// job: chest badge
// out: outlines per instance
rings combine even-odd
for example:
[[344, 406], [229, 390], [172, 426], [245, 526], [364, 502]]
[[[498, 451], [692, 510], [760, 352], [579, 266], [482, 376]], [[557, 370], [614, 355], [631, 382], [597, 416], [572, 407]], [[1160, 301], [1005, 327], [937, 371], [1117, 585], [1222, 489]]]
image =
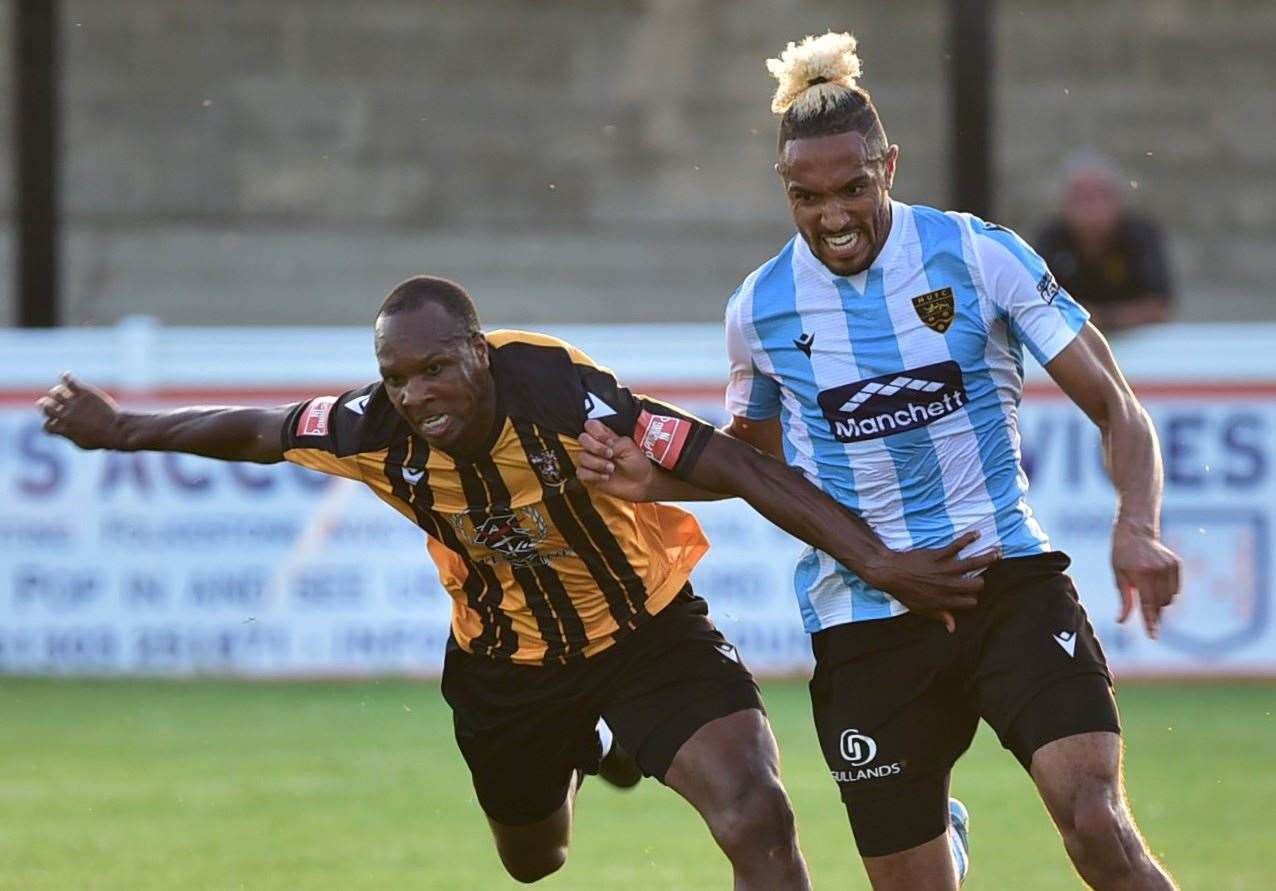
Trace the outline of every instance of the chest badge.
[[951, 288], [943, 288], [912, 298], [912, 304], [920, 320], [931, 329], [941, 334], [945, 333], [951, 325], [955, 317], [955, 305], [954, 296]]
[[528, 458], [543, 483], [547, 486], [560, 486], [567, 480], [556, 454], [548, 449], [543, 451], [529, 453]]

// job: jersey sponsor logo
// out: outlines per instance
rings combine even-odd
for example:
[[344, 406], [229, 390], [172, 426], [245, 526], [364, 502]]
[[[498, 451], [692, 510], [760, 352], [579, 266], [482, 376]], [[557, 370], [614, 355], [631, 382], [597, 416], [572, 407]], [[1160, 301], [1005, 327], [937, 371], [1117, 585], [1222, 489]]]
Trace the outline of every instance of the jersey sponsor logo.
[[815, 335], [810, 333], [803, 332], [800, 336], [793, 341], [796, 348], [805, 354], [808, 358], [811, 356]]
[[548, 537], [549, 529], [547, 522], [534, 505], [515, 509], [452, 515], [449, 519], [460, 537], [471, 545], [484, 547], [497, 553], [479, 562], [492, 562], [501, 561], [523, 568], [546, 564], [550, 557], [571, 553], [570, 548], [544, 554], [536, 547]]
[[617, 411], [608, 404], [605, 400], [593, 393], [587, 391], [585, 399], [585, 403], [584, 407], [586, 415], [586, 419], [600, 419], [617, 415]]
[[537, 452], [528, 452], [528, 459], [543, 483], [548, 486], [558, 486], [564, 483], [566, 478], [556, 454], [548, 449]]
[[952, 288], [943, 288], [911, 298], [912, 304], [920, 320], [930, 328], [941, 334], [945, 333], [955, 319], [955, 302]]
[[1037, 283], [1037, 290], [1045, 303], [1051, 304], [1060, 290], [1060, 286], [1052, 273], [1048, 269]]
[[329, 431], [329, 418], [333, 407], [338, 397], [326, 396], [313, 399], [303, 410], [299, 418], [295, 431], [295, 436], [326, 436]]
[[1075, 631], [1065, 630], [1057, 633], [1052, 636], [1056, 643], [1066, 652], [1069, 657], [1075, 657], [1076, 635]]
[[924, 427], [965, 407], [967, 396], [960, 368], [955, 361], [951, 360], [893, 374], [884, 375], [823, 391], [818, 394], [818, 403], [830, 425], [831, 434], [840, 442], [859, 442]]
[[666, 469], [673, 470], [684, 448], [691, 429], [691, 422], [686, 419], [663, 415], [654, 415], [644, 409], [640, 414], [635, 429], [635, 439], [641, 450], [650, 460]]
[[366, 394], [346, 403], [344, 407], [358, 415], [364, 415], [367, 404], [371, 397], [371, 394]]

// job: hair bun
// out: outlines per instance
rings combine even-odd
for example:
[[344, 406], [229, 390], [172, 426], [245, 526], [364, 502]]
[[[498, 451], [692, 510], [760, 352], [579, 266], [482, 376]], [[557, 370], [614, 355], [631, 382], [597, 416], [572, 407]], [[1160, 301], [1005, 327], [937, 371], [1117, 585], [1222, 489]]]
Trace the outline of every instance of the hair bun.
[[808, 36], [799, 43], [790, 42], [780, 57], [766, 60], [766, 68], [779, 83], [770, 105], [773, 112], [783, 114], [793, 108], [797, 116], [804, 117], [819, 113], [828, 102], [835, 101], [843, 92], [856, 88], [856, 78], [861, 74], [861, 64], [856, 52], [857, 42], [851, 33], [830, 31], [820, 36]]

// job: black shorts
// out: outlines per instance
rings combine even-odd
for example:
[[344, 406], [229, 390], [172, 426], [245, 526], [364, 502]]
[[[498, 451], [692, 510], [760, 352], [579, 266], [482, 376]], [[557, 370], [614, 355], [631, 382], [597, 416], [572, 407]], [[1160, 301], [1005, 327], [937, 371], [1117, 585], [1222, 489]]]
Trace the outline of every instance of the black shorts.
[[686, 586], [668, 606], [622, 640], [593, 658], [565, 665], [527, 666], [475, 656], [450, 643], [445, 659], [441, 691], [453, 711], [456, 741], [469, 767], [480, 806], [491, 819], [510, 826], [537, 822], [555, 812], [564, 802], [574, 770], [596, 773], [599, 757], [595, 729], [599, 716], [606, 720], [619, 744], [634, 756], [645, 774], [662, 780], [679, 748], [701, 727], [718, 718], [749, 708], [763, 709], [758, 687], [734, 648], [709, 621], [707, 604]]
[[948, 781], [952, 766], [970, 745], [981, 716], [996, 732], [1002, 744], [1027, 768], [1035, 751], [1047, 742], [1084, 732], [1120, 730], [1107, 663], [1066, 570], [1070, 562], [1066, 554], [1056, 553], [1002, 560], [987, 572], [977, 608], [958, 614], [957, 631], [951, 635], [941, 623], [913, 615], [839, 625], [813, 634], [816, 669], [810, 687], [817, 730], [828, 767], [840, 790], [862, 856], [879, 856], [915, 847], [943, 833], [948, 821]]

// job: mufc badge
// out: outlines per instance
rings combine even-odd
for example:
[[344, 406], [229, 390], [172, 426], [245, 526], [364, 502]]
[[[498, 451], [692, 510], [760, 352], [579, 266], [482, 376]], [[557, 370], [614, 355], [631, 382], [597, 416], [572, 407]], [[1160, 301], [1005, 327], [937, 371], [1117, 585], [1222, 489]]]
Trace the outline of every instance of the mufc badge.
[[951, 288], [943, 288], [912, 298], [912, 303], [921, 321], [933, 330], [941, 334], [945, 333], [951, 325], [955, 317], [955, 307], [954, 296]]

